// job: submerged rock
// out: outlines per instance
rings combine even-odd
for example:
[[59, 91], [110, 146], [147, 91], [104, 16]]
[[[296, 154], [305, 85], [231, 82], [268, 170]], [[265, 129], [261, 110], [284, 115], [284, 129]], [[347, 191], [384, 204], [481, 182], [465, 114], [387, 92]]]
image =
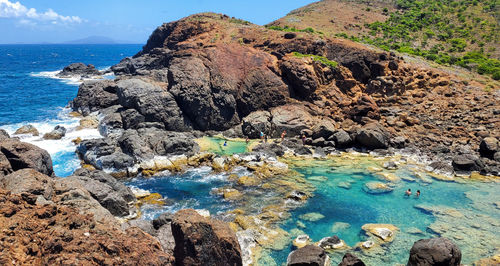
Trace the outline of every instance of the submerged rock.
[[407, 264], [408, 266], [427, 265], [445, 265], [456, 266], [460, 265], [462, 255], [459, 247], [447, 238], [433, 238], [429, 239], [423, 239], [416, 241], [410, 251], [409, 259]]
[[304, 247], [296, 250], [292, 252], [288, 255], [287, 262], [287, 266], [325, 266], [329, 265], [330, 261], [329, 257], [323, 249], [317, 246], [313, 245], [308, 245]]
[[313, 222], [323, 219], [325, 216], [319, 213], [313, 212], [309, 213], [307, 213], [299, 216], [300, 219]]
[[362, 229], [366, 232], [379, 238], [385, 242], [390, 242], [392, 241], [395, 234], [399, 229], [399, 228], [393, 225], [389, 224], [366, 224], [362, 226]]
[[388, 184], [375, 181], [371, 181], [373, 182], [368, 182], [363, 186], [363, 190], [367, 193], [372, 194], [380, 194], [392, 192], [394, 189], [390, 186]]
[[342, 261], [337, 265], [340, 266], [365, 266], [365, 263], [351, 253], [346, 253], [342, 259]]
[[182, 265], [242, 265], [241, 249], [235, 234], [226, 223], [201, 216], [194, 210], [189, 209], [177, 212], [174, 216], [172, 222], [172, 231], [175, 241], [175, 248], [174, 252], [177, 264]]

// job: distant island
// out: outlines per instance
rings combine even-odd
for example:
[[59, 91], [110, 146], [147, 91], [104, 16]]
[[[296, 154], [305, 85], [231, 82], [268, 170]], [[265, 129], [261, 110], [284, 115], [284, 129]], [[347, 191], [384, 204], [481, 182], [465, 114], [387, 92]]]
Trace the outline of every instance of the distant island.
[[63, 42], [63, 44], [133, 44], [137, 42], [130, 41], [116, 40], [108, 37], [102, 36], [89, 36], [84, 38]]

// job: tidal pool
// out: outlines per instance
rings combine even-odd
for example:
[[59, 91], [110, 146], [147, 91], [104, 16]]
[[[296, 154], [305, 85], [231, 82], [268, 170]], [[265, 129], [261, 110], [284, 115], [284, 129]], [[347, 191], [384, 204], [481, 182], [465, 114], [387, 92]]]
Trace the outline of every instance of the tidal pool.
[[[293, 250], [292, 241], [298, 234], [307, 234], [314, 243], [325, 237], [336, 235], [347, 244], [349, 248], [329, 253], [333, 265], [337, 265], [346, 252], [354, 253], [369, 265], [389, 265], [406, 264], [412, 244], [419, 239], [442, 236], [449, 238], [462, 249], [462, 263], [469, 264], [479, 259], [494, 256], [500, 248], [500, 182], [494, 179], [483, 181], [457, 178], [456, 182], [446, 182], [434, 177], [419, 166], [399, 157], [378, 158], [357, 154], [345, 154], [324, 159], [291, 158], [282, 160], [294, 171], [293, 176], [278, 176], [264, 180], [262, 184], [255, 187], [241, 187], [236, 184], [234, 174], [239, 177], [253, 174], [242, 167], [237, 167], [229, 173], [213, 173], [211, 167], [203, 167], [180, 174], [143, 178], [138, 177], [129, 181], [127, 185], [147, 190], [153, 193], [159, 193], [173, 203], [165, 206], [147, 205], [142, 206], [142, 218], [151, 219], [166, 211], [173, 212], [183, 208], [207, 209], [214, 216], [230, 221], [232, 216], [226, 214], [236, 209], [243, 209], [246, 215], [257, 215], [265, 206], [282, 204], [288, 190], [280, 187], [280, 180], [307, 184], [299, 186], [313, 188], [313, 195], [303, 205], [290, 209], [286, 219], [273, 224], [289, 233], [284, 245], [276, 245], [280, 250], [264, 249], [260, 251], [258, 265], [284, 265], [289, 252]], [[391, 224], [399, 228], [392, 242], [379, 244], [368, 250], [354, 247], [370, 237], [360, 228], [367, 223], [382, 224]], [[236, 188], [244, 194], [242, 199], [235, 201], [224, 200], [220, 194], [214, 193], [215, 188]], [[367, 194], [365, 186], [369, 182], [378, 182], [388, 185], [393, 191], [379, 194]], [[228, 142], [228, 150], [220, 149], [223, 154], [237, 153], [248, 149], [245, 141]], [[389, 161], [397, 162], [397, 169], [391, 170], [383, 169], [383, 164]], [[206, 138], [206, 142], [219, 147], [224, 139]], [[404, 193], [410, 187], [414, 195], [406, 197]], [[417, 190], [421, 191], [420, 197], [414, 197]]]

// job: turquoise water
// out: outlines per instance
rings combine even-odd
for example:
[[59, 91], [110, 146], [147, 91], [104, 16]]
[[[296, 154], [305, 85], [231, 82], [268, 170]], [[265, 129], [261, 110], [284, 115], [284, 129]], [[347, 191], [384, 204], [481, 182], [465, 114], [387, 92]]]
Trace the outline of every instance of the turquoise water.
[[[313, 242], [317, 242], [324, 237], [336, 235], [343, 240], [350, 246], [355, 246], [358, 242], [367, 240], [367, 236], [361, 231], [361, 226], [368, 223], [377, 223], [392, 224], [400, 228], [393, 243], [384, 246], [383, 253], [376, 256], [371, 256], [360, 251], [350, 251], [363, 259], [371, 265], [383, 265], [406, 264], [409, 254], [409, 250], [414, 242], [420, 239], [438, 236], [426, 228], [435, 221], [435, 217], [416, 208], [417, 204], [445, 206], [467, 210], [473, 209], [472, 201], [466, 197], [466, 192], [476, 192], [496, 186], [500, 192], [500, 187], [498, 183], [482, 183], [476, 182], [465, 184], [433, 180], [431, 184], [420, 181], [416, 177], [414, 182], [401, 181], [397, 183], [393, 192], [382, 194], [369, 194], [363, 191], [363, 185], [369, 181], [381, 181], [376, 176], [366, 172], [345, 172], [345, 168], [336, 172], [335, 165], [329, 166], [324, 164], [320, 167], [302, 168], [295, 168], [314, 184], [317, 189], [314, 196], [303, 206], [291, 212], [292, 217], [283, 223], [281, 227], [289, 232], [299, 229], [311, 237]], [[278, 265], [285, 263], [287, 256], [292, 250], [291, 244], [285, 250], [271, 251], [270, 255]], [[322, 214], [324, 218], [314, 222], [301, 220], [300, 215], [315, 212]], [[499, 209], [475, 209], [476, 212], [493, 215], [495, 219], [500, 219]], [[338, 265], [345, 251], [330, 254], [332, 265]], [[419, 189], [422, 193], [420, 197], [405, 197], [404, 192], [410, 187], [414, 194]], [[348, 223], [350, 228], [332, 228], [336, 222]], [[413, 176], [409, 171], [399, 170], [395, 173], [399, 176]], [[339, 187], [339, 182], [349, 182], [352, 187], [348, 189]], [[473, 255], [464, 253], [464, 262], [471, 262]], [[421, 234], [409, 234], [415, 228], [422, 230]], [[326, 181], [316, 181], [318, 176], [327, 177]], [[306, 228], [301, 228], [297, 225], [298, 220], [304, 224]], [[466, 247], [460, 243], [462, 250]]]
[[[218, 137], [204, 137], [200, 140], [206, 145], [206, 151], [214, 153], [220, 155], [229, 155], [241, 153], [248, 152], [248, 148], [249, 144], [244, 141], [240, 140], [228, 140], [224, 138]], [[223, 144], [226, 143], [226, 145]]]
[[[147, 206], [142, 209], [144, 219], [153, 219], [165, 212], [174, 212], [184, 208], [204, 209], [210, 211], [211, 215], [224, 212], [231, 210], [233, 206], [230, 202], [222, 200], [221, 197], [213, 192], [213, 188], [223, 187], [229, 184], [228, 178], [229, 174], [217, 174], [211, 173], [211, 168], [207, 167], [195, 169], [190, 170], [183, 174], [163, 175], [147, 178], [138, 177], [126, 182], [126, 185], [142, 189], [161, 194], [168, 202], [172, 202], [172, 205], [160, 206]], [[245, 175], [245, 171], [233, 172], [238, 175]]]

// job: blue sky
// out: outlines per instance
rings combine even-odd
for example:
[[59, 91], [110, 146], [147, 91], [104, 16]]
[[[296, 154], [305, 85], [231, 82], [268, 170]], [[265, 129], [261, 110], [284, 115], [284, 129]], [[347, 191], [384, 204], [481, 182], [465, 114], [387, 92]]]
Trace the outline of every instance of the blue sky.
[[249, 1], [227, 0], [102, 0], [84, 0], [80, 1], [70, 0], [0, 0], [0, 43], [39, 43], [46, 42], [55, 43], [84, 38], [90, 36], [106, 36], [117, 40], [130, 41], [136, 43], [144, 43], [151, 32], [158, 26], [165, 22], [170, 22], [195, 13], [210, 11], [241, 18], [260, 25], [266, 24], [283, 16], [292, 10], [314, 2], [313, 0], [253, 0]]

